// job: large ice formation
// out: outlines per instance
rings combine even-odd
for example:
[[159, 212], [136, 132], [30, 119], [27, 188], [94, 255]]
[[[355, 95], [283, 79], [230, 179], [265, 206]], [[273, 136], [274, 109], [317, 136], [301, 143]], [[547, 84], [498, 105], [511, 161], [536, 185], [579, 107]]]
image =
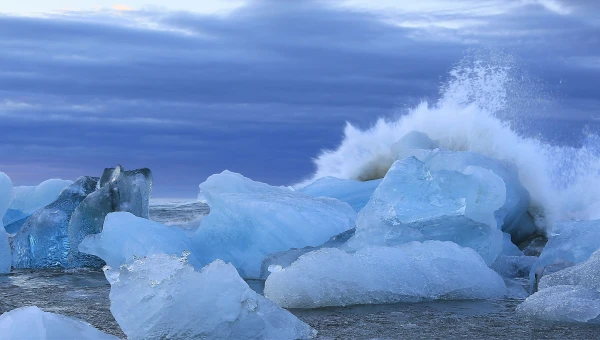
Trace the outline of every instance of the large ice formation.
[[[192, 252], [192, 246], [188, 237], [182, 229], [163, 225], [159, 223], [142, 218], [126, 212], [116, 212], [106, 215], [102, 233], [88, 235], [79, 246], [80, 252], [97, 256], [106, 262], [110, 267], [117, 268], [123, 264], [131, 262], [135, 259], [153, 254], [162, 253], [170, 255], [180, 255], [185, 252]], [[188, 257], [188, 262], [198, 269], [202, 267], [193, 252]]]
[[354, 227], [356, 212], [346, 203], [330, 198], [314, 198], [288, 188], [270, 186], [266, 184], [253, 181], [235, 173], [226, 171], [220, 174], [210, 176], [200, 187], [209, 204], [211, 211], [202, 221], [200, 226], [191, 239], [197, 255], [204, 265], [218, 258], [233, 264], [244, 278], [259, 278], [263, 258], [270, 253], [308, 246], [319, 246], [335, 235]]
[[309, 338], [315, 335], [316, 331], [287, 311], [280, 308], [276, 304], [254, 292], [241, 278], [233, 266], [218, 260], [197, 271], [185, 263], [185, 259], [162, 254], [137, 259], [131, 263], [114, 270], [106, 267], [105, 272], [111, 286], [110, 298], [111, 302], [111, 312], [129, 339], [292, 339]]
[[359, 249], [367, 245], [392, 246], [412, 241], [438, 240], [454, 242], [464, 247], [475, 249], [484, 259], [490, 265], [502, 251], [503, 233], [497, 229], [494, 212], [504, 205], [506, 195], [503, 180], [488, 169], [470, 166], [462, 172], [441, 170], [436, 172], [430, 169], [422, 162], [412, 156], [400, 161], [396, 161], [374, 193], [366, 207], [362, 209], [358, 216], [355, 235], [346, 243], [350, 249]]
[[553, 231], [538, 260], [533, 266], [530, 273], [530, 280], [533, 288], [535, 288], [535, 283], [539, 281], [543, 276], [558, 270], [583, 262], [590, 258], [591, 254], [600, 248], [600, 220], [594, 220], [592, 221], [562, 221], [555, 224]]
[[374, 180], [363, 182], [354, 180], [340, 179], [332, 177], [326, 177], [317, 180], [304, 188], [300, 189], [301, 192], [313, 197], [331, 197], [347, 203], [358, 213], [368, 202], [381, 180]]
[[265, 296], [286, 308], [314, 308], [328, 306], [340, 306], [360, 304], [374, 304], [433, 299], [491, 299], [504, 297], [507, 292], [503, 279], [486, 265], [480, 256], [470, 248], [463, 248], [451, 242], [427, 241], [422, 243], [412, 242], [395, 247], [368, 247], [351, 254], [336, 248], [325, 248], [303, 255], [289, 267], [271, 273], [265, 284]]
[[600, 323], [600, 250], [598, 250], [586, 261], [577, 265], [543, 276], [539, 282], [538, 291], [532, 295], [516, 309], [518, 313], [528, 318], [552, 321]]
[[15, 309], [0, 315], [0, 337], [5, 340], [119, 340], [115, 336], [104, 333], [85, 322], [74, 318], [52, 313], [42, 311], [38, 307], [32, 306]]
[[87, 235], [101, 233], [105, 217], [112, 212], [129, 212], [137, 216], [148, 219], [149, 215], [149, 202], [152, 186], [152, 177], [150, 169], [142, 169], [126, 171], [120, 166], [113, 168], [106, 169], [99, 181], [97, 190], [85, 198], [73, 213], [68, 228], [68, 239], [71, 246], [68, 256], [69, 266], [74, 267], [100, 267], [104, 264], [99, 258], [78, 252], [78, 246]]
[[13, 266], [17, 268], [42, 268], [62, 266], [67, 266], [67, 255], [69, 251], [68, 228], [71, 217], [77, 206], [96, 188], [97, 178], [89, 177], [81, 177], [73, 184], [64, 189], [56, 201], [37, 211], [29, 217], [23, 226], [13, 238]]
[[[8, 210], [3, 219], [4, 224], [8, 232], [15, 233], [24, 223], [26, 218], [38, 210], [55, 201], [59, 196], [62, 190], [73, 183], [71, 180], [51, 179], [43, 182], [36, 186], [22, 186], [14, 188], [14, 198]], [[14, 224], [14, 226], [9, 226]]]
[[[0, 273], [6, 273], [10, 272], [12, 262], [11, 251], [7, 234], [0, 221]], [[4, 216], [13, 198], [13, 187], [12, 182], [8, 176], [4, 173], [0, 171], [0, 216]]]

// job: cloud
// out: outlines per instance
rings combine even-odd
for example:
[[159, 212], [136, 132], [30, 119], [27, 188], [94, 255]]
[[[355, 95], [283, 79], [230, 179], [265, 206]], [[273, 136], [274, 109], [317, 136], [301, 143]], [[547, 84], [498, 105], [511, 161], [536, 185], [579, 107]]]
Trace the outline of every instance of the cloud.
[[113, 5], [112, 8], [113, 9], [117, 11], [131, 11], [135, 10], [131, 7], [126, 5], [120, 4], [115, 4], [117, 5]]
[[[252, 178], [279, 185], [294, 182], [308, 175], [312, 169], [310, 160], [321, 148], [335, 146], [346, 120], [366, 127], [381, 115], [394, 115], [400, 108], [437, 95], [438, 86], [449, 68], [471, 47], [484, 46], [511, 50], [549, 85], [560, 83], [560, 91], [571, 101], [591, 103], [599, 94], [593, 85], [600, 71], [594, 67], [599, 52], [598, 29], [581, 4], [569, 2], [568, 8], [555, 1], [451, 1], [429, 1], [382, 12], [397, 2], [381, 2], [380, 9], [358, 1], [341, 5], [319, 1], [264, 1], [253, 1], [220, 15], [143, 8], [114, 14], [116, 10], [80, 11], [37, 17], [0, 16], [0, 120], [5, 132], [0, 142], [1, 164], [17, 183], [32, 184], [52, 176], [97, 175], [105, 167], [120, 163], [127, 167], [149, 166], [154, 169], [157, 194], [195, 196], [197, 184], [213, 173], [228, 169], [241, 172]], [[33, 166], [49, 170], [42, 172], [27, 171]], [[573, 110], [581, 117], [590, 113]]]

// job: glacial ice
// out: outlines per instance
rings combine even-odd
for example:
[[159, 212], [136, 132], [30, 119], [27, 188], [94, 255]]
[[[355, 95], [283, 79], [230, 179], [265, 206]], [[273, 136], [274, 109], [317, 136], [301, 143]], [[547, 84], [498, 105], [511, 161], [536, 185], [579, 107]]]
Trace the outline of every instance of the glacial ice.
[[[182, 229], [175, 227], [171, 227], [139, 217], [127, 212], [115, 212], [107, 215], [105, 219], [102, 233], [89, 235], [79, 244], [79, 252], [94, 255], [105, 261], [107, 265], [116, 268], [123, 264], [131, 262], [135, 259], [153, 254], [162, 253], [169, 255], [179, 255], [185, 252], [191, 252], [193, 248], [188, 237]], [[192, 252], [188, 257], [188, 262], [196, 268], [203, 268]]]
[[149, 218], [149, 202], [152, 186], [152, 177], [150, 169], [141, 169], [129, 171], [125, 171], [120, 165], [115, 168], [109, 168], [105, 170], [97, 186], [97, 190], [87, 196], [75, 210], [71, 218], [68, 228], [68, 239], [70, 246], [68, 261], [70, 267], [100, 267], [105, 263], [96, 257], [80, 253], [77, 248], [81, 242], [87, 235], [101, 233], [106, 215], [112, 212], [129, 212], [137, 216], [145, 218]]
[[529, 193], [520, 182], [517, 169], [513, 164], [505, 162], [473, 152], [455, 152], [444, 150], [437, 150], [428, 154], [421, 159], [432, 171], [451, 170], [462, 172], [469, 166], [475, 166], [489, 170], [501, 178], [504, 182], [506, 190], [506, 199], [502, 207], [494, 213], [499, 229], [512, 235], [513, 239], [517, 242], [524, 240], [535, 232], [536, 228], [531, 218], [527, 213], [530, 201], [530, 197]]
[[538, 258], [534, 256], [525, 256], [521, 250], [517, 246], [512, 243], [510, 234], [504, 233], [503, 246], [502, 252], [490, 266], [494, 270], [505, 278], [524, 278], [528, 276], [531, 268]]
[[185, 259], [158, 254], [138, 259], [115, 270], [105, 267], [105, 274], [111, 285], [110, 297], [111, 303], [111, 312], [129, 339], [293, 339], [313, 337], [317, 333], [312, 328], [287, 311], [280, 308], [276, 304], [252, 291], [239, 275], [233, 266], [217, 260], [198, 271], [185, 263]]
[[494, 212], [505, 203], [505, 188], [502, 179], [489, 170], [476, 167], [467, 167], [464, 173], [444, 170], [435, 172], [413, 156], [394, 163], [366, 206], [358, 215], [355, 235], [347, 242], [348, 250], [359, 249], [367, 245], [392, 246], [412, 241], [438, 240], [454, 242], [464, 247], [475, 249], [490, 265], [502, 251], [503, 233], [497, 229]]
[[[51, 179], [43, 182], [36, 186], [22, 186], [14, 188], [14, 198], [9, 208], [8, 212], [4, 215], [3, 220], [5, 227], [21, 220], [25, 219], [36, 211], [55, 201], [59, 196], [61, 191], [73, 183], [71, 180]], [[14, 234], [18, 229], [13, 231]]]
[[259, 278], [261, 266], [264, 257], [270, 253], [308, 246], [319, 246], [335, 235], [352, 228], [357, 214], [347, 203], [330, 198], [314, 198], [299, 192], [281, 187], [273, 187], [263, 183], [253, 181], [235, 173], [226, 171], [220, 174], [210, 176], [200, 187], [209, 204], [211, 211], [202, 221], [200, 226], [191, 239], [198, 257], [204, 265], [218, 259], [233, 263], [243, 278]]
[[38, 307], [32, 306], [30, 307], [24, 307], [15, 309], [0, 315], [0, 337], [5, 340], [112, 340], [119, 340], [115, 336], [104, 333], [85, 322], [74, 318], [52, 313], [42, 311]]
[[340, 179], [332, 177], [326, 177], [317, 180], [309, 185], [299, 190], [301, 192], [313, 197], [331, 197], [347, 203], [358, 213], [368, 202], [376, 188], [381, 182], [381, 180], [374, 180], [363, 182], [352, 180]]
[[596, 250], [600, 249], [600, 220], [595, 220], [591, 221], [564, 221], [558, 222], [554, 225], [553, 234], [551, 235], [538, 260], [533, 266], [530, 272], [530, 279], [532, 286], [544, 276], [554, 271], [580, 263], [587, 260]]
[[32, 214], [13, 238], [13, 267], [18, 268], [47, 268], [67, 265], [67, 255], [69, 250], [68, 229], [70, 219], [77, 206], [96, 188], [97, 178], [89, 177], [80, 177], [76, 182], [63, 190], [57, 200]]
[[538, 285], [539, 290], [531, 296], [517, 308], [517, 312], [528, 318], [545, 320], [549, 321], [580, 322], [600, 323], [600, 249], [592, 254], [588, 260], [577, 265], [543, 276]]
[[[13, 198], [13, 187], [12, 182], [8, 176], [4, 173], [0, 171], [0, 216], [4, 216]], [[6, 273], [10, 272], [12, 262], [11, 258], [11, 249], [9, 244], [8, 235], [3, 226], [0, 230], [0, 273]], [[0, 221], [0, 227], [3, 225]]]
[[503, 279], [486, 265], [482, 258], [472, 249], [461, 247], [451, 242], [427, 241], [422, 243], [412, 242], [395, 247], [367, 247], [351, 254], [336, 248], [325, 248], [303, 255], [289, 267], [271, 273], [265, 284], [265, 296], [285, 308], [313, 308], [329, 306], [342, 306], [360, 304], [375, 304], [436, 299], [492, 299], [504, 297], [507, 292]]

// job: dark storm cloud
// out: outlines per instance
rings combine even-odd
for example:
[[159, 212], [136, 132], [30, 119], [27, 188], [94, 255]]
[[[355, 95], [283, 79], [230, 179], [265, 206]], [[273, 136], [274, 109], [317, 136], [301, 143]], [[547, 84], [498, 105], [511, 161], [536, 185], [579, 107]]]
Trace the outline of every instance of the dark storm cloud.
[[[227, 169], [273, 184], [289, 184], [311, 173], [310, 159], [320, 148], [336, 146], [345, 120], [365, 126], [380, 116], [390, 114], [403, 105], [411, 105], [436, 94], [441, 78], [469, 46], [505, 47], [530, 64], [550, 84], [564, 81], [559, 90], [570, 98], [593, 104], [599, 97], [593, 83], [600, 73], [598, 29], [579, 4], [568, 14], [558, 14], [534, 4], [498, 15], [441, 15], [400, 14], [391, 19], [378, 14], [331, 7], [312, 1], [257, 1], [227, 16], [209, 16], [183, 12], [161, 12], [139, 11], [115, 16], [108, 13], [73, 13], [69, 15], [34, 18], [0, 16], [0, 123], [4, 130], [0, 145], [0, 167], [18, 184], [28, 184], [50, 177], [75, 177], [82, 174], [98, 175], [102, 168], [120, 163], [129, 168], [147, 166], [154, 170], [156, 193], [161, 196], [194, 195], [197, 185], [209, 175]], [[481, 24], [453, 28], [397, 25], [403, 21], [424, 18], [431, 21], [477, 21]]]

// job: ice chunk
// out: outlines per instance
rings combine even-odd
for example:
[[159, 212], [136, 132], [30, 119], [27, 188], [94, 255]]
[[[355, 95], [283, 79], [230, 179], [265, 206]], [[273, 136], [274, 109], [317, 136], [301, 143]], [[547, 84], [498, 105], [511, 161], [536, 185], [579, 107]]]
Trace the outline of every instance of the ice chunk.
[[62, 190], [73, 183], [71, 180], [51, 179], [43, 182], [36, 186], [22, 186], [14, 188], [14, 198], [10, 206], [9, 210], [12, 213], [4, 215], [3, 221], [5, 225], [8, 225], [32, 215], [36, 210], [40, 209], [53, 202], [58, 198]]
[[0, 216], [4, 216], [6, 213], [13, 199], [13, 185], [11, 179], [4, 173], [0, 171]]
[[374, 180], [363, 182], [352, 180], [340, 179], [333, 177], [326, 177], [317, 180], [311, 184], [301, 189], [299, 191], [313, 197], [331, 197], [347, 203], [358, 213], [368, 202], [373, 193], [381, 181], [382, 180]]
[[57, 200], [44, 208], [39, 210], [29, 217], [26, 222], [13, 238], [12, 244], [13, 248], [13, 267], [18, 268], [47, 268], [67, 265], [67, 256], [69, 249], [69, 243], [67, 230], [71, 216], [79, 204], [95, 189], [98, 178], [88, 177], [81, 177], [73, 184], [63, 190]]
[[518, 307], [517, 311], [528, 318], [555, 321], [600, 323], [600, 250], [593, 253], [588, 260], [577, 265], [552, 273], [541, 278], [539, 285], [539, 291], [528, 298], [523, 304]]
[[553, 230], [555, 234], [550, 237], [540, 256], [538, 261], [534, 264], [530, 272], [530, 280], [533, 288], [536, 282], [550, 271], [567, 267], [583, 262], [590, 258], [591, 254], [600, 248], [600, 220], [593, 221], [564, 221], [556, 223]]
[[69, 339], [86, 340], [119, 340], [115, 336], [104, 333], [85, 322], [74, 318], [48, 312], [44, 312], [37, 307], [34, 306], [15, 309], [0, 315], [0, 330], [1, 338], [5, 340], [65, 340]]
[[503, 231], [511, 234], [515, 242], [520, 242], [536, 232], [536, 228], [527, 212], [530, 204], [530, 197], [529, 193], [521, 183], [518, 174], [518, 170], [514, 164], [502, 161], [473, 152], [455, 152], [444, 150], [437, 150], [420, 159], [433, 171], [448, 170], [452, 170], [462, 172], [470, 166], [475, 166], [493, 171], [498, 176], [503, 180], [506, 190], [506, 199], [502, 207], [494, 213], [499, 228]]
[[395, 247], [368, 247], [351, 254], [336, 248], [325, 248], [303, 255], [289, 267], [277, 272], [271, 273], [265, 284], [265, 296], [274, 301], [284, 308], [314, 308], [328, 306], [342, 306], [360, 304], [375, 304], [436, 299], [491, 299], [504, 297], [507, 291], [503, 279], [486, 265], [480, 256], [471, 249], [461, 247], [451, 242], [427, 241], [423, 243], [412, 242]]
[[496, 260], [490, 267], [498, 273], [504, 277], [509, 278], [527, 278], [530, 271], [532, 267], [537, 260], [537, 257], [531, 256], [526, 256], [522, 255], [520, 256], [500, 255]]
[[497, 258], [494, 263], [492, 263], [490, 267], [505, 278], [526, 278], [530, 272], [531, 268], [538, 258], [533, 256], [525, 256], [521, 250], [517, 246], [512, 243], [511, 238], [509, 234], [504, 233], [503, 246], [502, 253]]
[[199, 259], [206, 264], [218, 259], [233, 263], [244, 278], [259, 278], [263, 258], [270, 253], [296, 248], [321, 245], [331, 237], [352, 228], [355, 221], [356, 213], [348, 204], [331, 198], [313, 198], [302, 193], [253, 181], [235, 173], [226, 171], [221, 174], [210, 176], [200, 187], [208, 202], [211, 211], [202, 221], [200, 226], [191, 239]]
[[583, 322], [598, 323], [600, 314], [600, 292], [579, 286], [563, 285], [548, 287], [528, 297], [522, 304], [517, 307], [517, 313], [522, 316], [529, 319], [550, 321], [567, 322]]
[[355, 231], [354, 228], [334, 236], [323, 244], [317, 247], [294, 248], [286, 251], [278, 252], [267, 255], [263, 260], [261, 268], [260, 279], [265, 280], [272, 271], [270, 268], [275, 266], [288, 267], [302, 255], [315, 250], [323, 248], [336, 248], [342, 246], [348, 239], [354, 235]]
[[[103, 231], [98, 234], [88, 235], [79, 246], [80, 252], [94, 255], [100, 258], [113, 268], [117, 268], [121, 265], [151, 254], [162, 253], [170, 255], [179, 255], [183, 253], [192, 251], [192, 246], [188, 237], [182, 229], [163, 225], [159, 223], [138, 217], [130, 213], [121, 212], [107, 214], [104, 224]], [[198, 269], [202, 267], [192, 252], [188, 257], [188, 262]]]
[[588, 260], [582, 263], [545, 276], [540, 280], [539, 289], [542, 290], [553, 286], [564, 285], [575, 285], [594, 290], [600, 291], [600, 249], [599, 251], [594, 252]]
[[317, 332], [287, 311], [282, 309], [267, 299], [255, 293], [241, 278], [233, 266], [218, 260], [197, 271], [180, 258], [160, 254], [138, 259], [114, 271], [107, 268], [105, 273], [111, 285], [110, 297], [111, 303], [111, 312], [129, 339], [287, 339], [310, 338]]
[[120, 165], [115, 168], [110, 168], [105, 170], [98, 184], [98, 189], [83, 200], [72, 215], [68, 228], [68, 236], [70, 247], [68, 258], [70, 267], [101, 267], [105, 264], [98, 257], [80, 253], [78, 247], [82, 240], [88, 235], [101, 233], [106, 215], [112, 212], [129, 212], [137, 216], [145, 218], [149, 218], [149, 202], [152, 186], [152, 177], [150, 169], [142, 169], [130, 171], [125, 171]]
[[[0, 216], [4, 216], [13, 198], [13, 187], [12, 182], [8, 176], [4, 173], [0, 171]], [[8, 235], [0, 222], [0, 273], [6, 273], [10, 272], [12, 260], [11, 259], [11, 249], [9, 244]]]
[[503, 233], [496, 228], [494, 212], [505, 203], [505, 190], [502, 180], [491, 171], [475, 167], [466, 168], [467, 174], [454, 171], [444, 171], [434, 172], [413, 156], [394, 163], [366, 206], [358, 215], [356, 233], [348, 242], [348, 249], [359, 249], [367, 245], [383, 245], [392, 246], [412, 241], [437, 240], [454, 242], [462, 246], [475, 249], [484, 259], [490, 265], [502, 251]]

